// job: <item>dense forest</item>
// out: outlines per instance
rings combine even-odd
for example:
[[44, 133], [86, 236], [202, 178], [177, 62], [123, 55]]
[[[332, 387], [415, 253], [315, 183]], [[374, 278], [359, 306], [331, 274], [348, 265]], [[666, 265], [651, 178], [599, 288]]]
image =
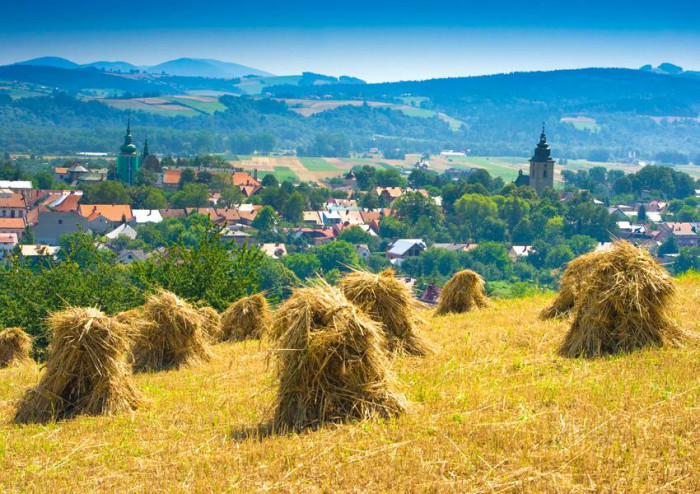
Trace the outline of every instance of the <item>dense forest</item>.
[[[244, 154], [289, 149], [302, 155], [345, 156], [375, 147], [386, 152], [435, 152], [445, 149], [471, 150], [473, 155], [528, 156], [541, 122], [545, 122], [559, 157], [597, 161], [620, 160], [629, 156], [669, 164], [700, 163], [700, 123], [696, 117], [700, 111], [700, 79], [620, 69], [589, 69], [517, 74], [378, 84], [337, 84], [330, 85], [270, 86], [268, 97], [224, 96], [219, 99], [227, 108], [211, 115], [173, 117], [135, 111], [130, 114], [136, 136], [147, 136], [155, 152], [182, 156], [228, 152]], [[8, 151], [41, 154], [86, 151], [115, 151], [128, 113], [94, 101], [84, 101], [66, 92], [56, 92], [49, 96], [15, 99], [0, 93], [0, 148]], [[406, 104], [443, 113], [464, 123], [457, 131], [436, 116], [427, 118], [407, 115], [401, 111], [367, 106], [344, 106], [305, 117], [293, 112], [281, 99], [286, 97], [345, 98]], [[174, 87], [208, 84], [218, 87], [234, 81], [168, 77], [159, 82]], [[145, 94], [154, 87], [135, 85], [133, 94]], [[585, 117], [585, 125], [578, 125], [565, 119]]]

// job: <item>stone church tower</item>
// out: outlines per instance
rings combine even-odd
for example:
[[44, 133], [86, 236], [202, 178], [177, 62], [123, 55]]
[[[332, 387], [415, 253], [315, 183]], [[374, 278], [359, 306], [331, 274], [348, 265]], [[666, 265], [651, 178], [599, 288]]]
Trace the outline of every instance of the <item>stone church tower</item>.
[[551, 150], [546, 141], [546, 137], [545, 130], [543, 125], [539, 143], [535, 149], [534, 154], [530, 160], [529, 179], [529, 186], [533, 187], [539, 195], [542, 193], [546, 187], [553, 187], [554, 169], [555, 162], [551, 157]]

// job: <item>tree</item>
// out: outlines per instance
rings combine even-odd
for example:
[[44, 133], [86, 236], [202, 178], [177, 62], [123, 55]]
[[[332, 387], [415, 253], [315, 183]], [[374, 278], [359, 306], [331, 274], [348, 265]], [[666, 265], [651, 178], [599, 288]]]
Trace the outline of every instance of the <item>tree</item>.
[[182, 189], [186, 184], [194, 182], [196, 180], [196, 176], [195, 171], [191, 168], [185, 168], [181, 173], [179, 184], [179, 188]]
[[306, 205], [306, 199], [299, 191], [295, 191], [286, 200], [282, 209], [282, 216], [288, 221], [292, 223], [300, 223], [303, 219], [303, 215]]
[[335, 269], [342, 271], [348, 271], [351, 267], [359, 264], [357, 253], [353, 245], [345, 241], [337, 240], [315, 248], [314, 251], [320, 262], [325, 273]]
[[53, 175], [49, 172], [45, 171], [41, 171], [34, 174], [32, 181], [36, 188], [46, 190], [48, 190], [56, 188], [55, 181]]
[[279, 183], [276, 177], [272, 174], [267, 174], [262, 178], [261, 183], [262, 187], [275, 187], [279, 186]]
[[700, 247], [686, 247], [680, 249], [680, 253], [674, 265], [675, 271], [678, 275], [690, 270], [700, 271]]
[[114, 181], [106, 181], [84, 187], [84, 194], [81, 202], [84, 204], [131, 204], [131, 198], [125, 185], [120, 182]]
[[171, 203], [174, 208], [201, 207], [206, 207], [209, 203], [209, 191], [205, 184], [185, 183], [181, 190], [175, 193], [171, 198]]
[[495, 218], [498, 216], [498, 209], [496, 203], [492, 198], [478, 194], [465, 194], [455, 202], [455, 213], [457, 221], [464, 233], [464, 239], [470, 238], [474, 239], [478, 237], [482, 230], [483, 223], [485, 219], [490, 217]]
[[302, 280], [312, 277], [318, 272], [320, 272], [321, 264], [317, 256], [311, 253], [294, 253], [286, 256], [282, 257], [282, 263], [289, 269], [294, 272], [297, 277]]
[[264, 206], [263, 208], [259, 210], [252, 222], [251, 226], [262, 232], [270, 232], [274, 230], [277, 223], [278, 223], [279, 219], [276, 213], [272, 207], [268, 206]]
[[640, 205], [640, 206], [638, 210], [637, 219], [638, 221], [643, 222], [647, 220], [646, 209], [644, 205]]
[[233, 186], [222, 190], [220, 200], [226, 207], [231, 207], [242, 203], [245, 197], [238, 187]]
[[427, 217], [435, 225], [439, 224], [442, 220], [439, 209], [432, 198], [416, 192], [408, 192], [399, 197], [393, 204], [393, 208], [398, 218], [411, 224], [415, 224], [422, 217]]

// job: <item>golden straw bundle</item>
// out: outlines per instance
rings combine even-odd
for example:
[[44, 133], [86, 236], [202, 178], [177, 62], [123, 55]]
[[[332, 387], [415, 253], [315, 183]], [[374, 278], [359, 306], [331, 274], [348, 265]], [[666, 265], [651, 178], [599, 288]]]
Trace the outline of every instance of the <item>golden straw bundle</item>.
[[15, 366], [20, 366], [32, 362], [30, 354], [32, 346], [32, 338], [20, 328], [12, 327], [0, 331], [0, 368]]
[[617, 241], [612, 250], [601, 253], [580, 290], [576, 302], [573, 321], [560, 350], [561, 355], [572, 357], [591, 357], [630, 351], [641, 348], [680, 344], [684, 338], [684, 334], [672, 318], [672, 304], [675, 293], [675, 286], [669, 274], [655, 262], [647, 251], [637, 248], [628, 242]]
[[458, 272], [451, 277], [442, 290], [439, 303], [436, 309], [436, 315], [441, 315], [451, 313], [464, 313], [479, 308], [487, 307], [489, 302], [484, 289], [484, 280], [479, 274], [471, 270], [467, 269]]
[[562, 275], [560, 282], [560, 289], [551, 306], [542, 310], [539, 316], [542, 319], [561, 318], [568, 317], [572, 311], [579, 293], [582, 289], [585, 282], [589, 279], [590, 273], [594, 270], [599, 259], [605, 252], [593, 251], [580, 256], [570, 262]]
[[417, 332], [416, 327], [422, 322], [416, 313], [416, 302], [410, 288], [400, 280], [395, 277], [392, 269], [387, 269], [378, 274], [356, 270], [349, 273], [341, 280], [338, 286], [345, 296], [373, 319], [380, 323], [385, 335], [389, 352], [403, 352], [414, 355], [425, 355], [431, 352], [430, 346]]
[[204, 332], [209, 340], [209, 341], [213, 343], [221, 341], [222, 337], [222, 320], [221, 316], [214, 308], [207, 306], [203, 306], [198, 309], [204, 320]]
[[270, 323], [271, 313], [267, 300], [263, 293], [258, 293], [240, 299], [232, 304], [222, 315], [222, 340], [229, 340], [242, 341], [242, 340], [259, 338], [264, 334], [265, 330]]
[[148, 298], [143, 307], [143, 314], [146, 324], [136, 337], [132, 349], [132, 361], [134, 369], [140, 372], [166, 370], [210, 360], [211, 355], [204, 328], [206, 321], [198, 310], [171, 292], [162, 290]]
[[38, 384], [27, 391], [18, 406], [14, 420], [20, 423], [42, 422], [85, 414], [93, 415], [118, 413], [136, 408], [142, 402], [131, 382], [130, 370], [124, 358], [129, 342], [128, 328], [94, 308], [70, 308], [50, 315], [48, 322], [52, 335], [45, 370]]
[[320, 426], [327, 422], [336, 422], [354, 419], [362, 420], [377, 417], [388, 417], [401, 414], [405, 407], [404, 398], [394, 390], [394, 383], [385, 350], [384, 336], [380, 326], [360, 311], [336, 288], [323, 282], [319, 285], [297, 289], [275, 314], [271, 330], [275, 340], [276, 368], [279, 386], [274, 424], [275, 431], [287, 431]]

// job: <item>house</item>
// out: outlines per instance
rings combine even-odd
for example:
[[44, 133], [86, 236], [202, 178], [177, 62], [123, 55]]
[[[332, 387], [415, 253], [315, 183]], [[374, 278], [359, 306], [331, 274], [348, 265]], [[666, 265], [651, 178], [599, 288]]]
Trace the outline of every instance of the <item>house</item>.
[[79, 211], [80, 215], [91, 221], [99, 217], [101, 217], [115, 224], [123, 223], [132, 221], [133, 217], [132, 211], [130, 205], [124, 205], [90, 204], [81, 204], [79, 207]]
[[56, 182], [67, 182], [70, 180], [70, 176], [68, 171], [68, 167], [54, 167], [54, 171], [53, 175]]
[[404, 258], [419, 256], [427, 247], [425, 243], [422, 239], [398, 239], [390, 244], [386, 253], [386, 257], [394, 263], [398, 265]]
[[319, 227], [323, 226], [323, 219], [320, 211], [303, 211], [303, 224], [314, 227], [315, 226]]
[[399, 187], [376, 187], [375, 192], [378, 196], [383, 197], [387, 203], [391, 204], [392, 202], [403, 194], [403, 190]]
[[163, 219], [175, 218], [179, 218], [187, 216], [187, 213], [185, 209], [162, 209], [158, 211]]
[[445, 249], [451, 251], [459, 251], [466, 252], [471, 250], [477, 247], [479, 245], [476, 243], [436, 243], [432, 245], [432, 248], [438, 248]]
[[334, 239], [336, 235], [332, 228], [315, 228], [301, 227], [293, 230], [295, 239], [298, 239], [302, 237], [306, 238], [306, 239], [309, 244], [320, 245], [326, 244]]
[[137, 236], [137, 232], [132, 227], [127, 224], [122, 224], [112, 231], [106, 234], [105, 237], [110, 240], [115, 240], [120, 237], [123, 236], [130, 238], [131, 240], [135, 240]]
[[528, 245], [513, 245], [508, 252], [509, 257], [514, 261], [521, 259], [528, 256], [534, 252], [533, 246]]
[[359, 210], [337, 210], [338, 213], [341, 219], [341, 224], [345, 225], [354, 226], [364, 225], [365, 223]]
[[240, 247], [250, 244], [252, 236], [247, 233], [237, 229], [236, 230], [226, 227], [221, 232], [221, 238], [226, 241], [236, 243], [236, 245]]
[[355, 244], [354, 246], [356, 251], [359, 258], [364, 260], [370, 257], [371, 253], [369, 248], [367, 244]]
[[4, 233], [0, 235], [0, 260], [6, 258], [13, 250], [18, 244], [18, 235], [15, 233]]
[[165, 188], [174, 190], [179, 187], [182, 171], [174, 169], [168, 169], [163, 171], [162, 185], [164, 189]]
[[262, 187], [259, 181], [247, 172], [241, 171], [234, 172], [232, 177], [233, 185], [238, 187], [245, 196], [249, 197], [253, 195], [263, 188]]
[[79, 203], [83, 196], [83, 191], [45, 191], [45, 194], [40, 194], [40, 198], [39, 201], [40, 205], [52, 211], [65, 212], [78, 212], [79, 208]]
[[144, 252], [143, 250], [137, 249], [134, 250], [128, 249], [120, 252], [117, 256], [115, 262], [126, 265], [126, 264], [130, 264], [133, 262], [145, 260], [148, 256]]
[[322, 211], [321, 214], [324, 226], [330, 226], [339, 224], [343, 223], [340, 214], [336, 211]]
[[[61, 211], [53, 210], [41, 205], [38, 209], [38, 216], [37, 223], [33, 230], [36, 241], [42, 244], [54, 245], [58, 244], [61, 235], [75, 233], [79, 231], [83, 231], [87, 232], [91, 230], [90, 226], [91, 224], [88, 220], [75, 211]], [[106, 231], [111, 224], [102, 218], [103, 224], [99, 224], [99, 220], [93, 221], [93, 225], [97, 224], [98, 231]]]
[[159, 223], [164, 220], [159, 210], [134, 209], [132, 212], [133, 218], [132, 223], [137, 225], [141, 225], [149, 223]]
[[0, 190], [16, 191], [25, 192], [32, 190], [33, 188], [31, 181], [16, 181], [0, 180]]
[[28, 206], [26, 202], [25, 197], [22, 193], [17, 192], [5, 191], [3, 190], [0, 194], [0, 218], [27, 218]]
[[20, 246], [20, 253], [23, 258], [32, 258], [55, 257], [61, 247], [38, 244], [35, 245], [24, 245]]
[[21, 237], [24, 235], [27, 225], [26, 219], [22, 217], [17, 217], [13, 218], [0, 218], [0, 234], [7, 233], [14, 233]]
[[657, 241], [662, 242], [673, 236], [674, 237], [679, 248], [686, 247], [695, 247], [699, 245], [697, 230], [692, 223], [685, 222], [681, 223], [666, 222], [659, 225], [659, 233], [656, 238]]
[[287, 250], [285, 244], [281, 243], [262, 243], [259, 245], [261, 252], [262, 250], [265, 254], [273, 259], [278, 259], [282, 257], [287, 255]]
[[423, 293], [419, 299], [421, 301], [428, 304], [434, 305], [438, 304], [441, 294], [442, 288], [435, 286], [437, 285], [429, 284], [423, 292]]

